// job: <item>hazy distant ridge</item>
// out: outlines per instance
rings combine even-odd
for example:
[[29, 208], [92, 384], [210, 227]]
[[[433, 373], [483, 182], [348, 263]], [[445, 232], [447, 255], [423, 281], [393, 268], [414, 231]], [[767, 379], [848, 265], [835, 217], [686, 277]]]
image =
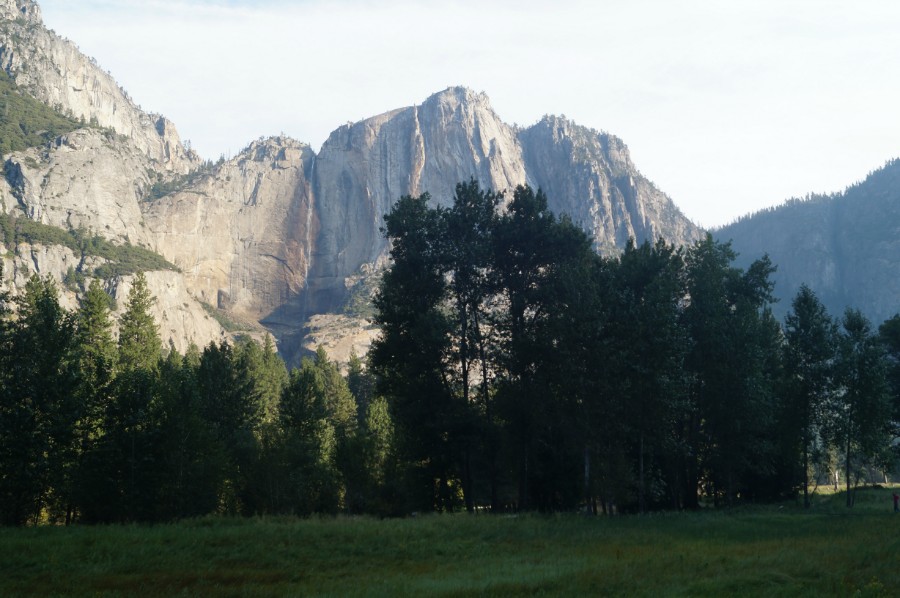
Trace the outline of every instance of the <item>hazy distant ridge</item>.
[[859, 183], [838, 194], [827, 196], [812, 196], [804, 200], [792, 200], [777, 208], [762, 211], [716, 231], [715, 236], [722, 240], [732, 240], [735, 250], [740, 253], [739, 262], [743, 266], [766, 252], [779, 268], [775, 275], [776, 295], [782, 300], [775, 307], [777, 315], [785, 314], [801, 284], [805, 283], [815, 291], [833, 315], [841, 315], [845, 307], [857, 307], [876, 323], [900, 311], [900, 160], [892, 160]]

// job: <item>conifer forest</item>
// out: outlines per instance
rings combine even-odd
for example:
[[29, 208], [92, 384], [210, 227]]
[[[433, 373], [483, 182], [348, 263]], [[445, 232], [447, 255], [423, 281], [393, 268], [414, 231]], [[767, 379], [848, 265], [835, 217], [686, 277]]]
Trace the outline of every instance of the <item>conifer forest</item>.
[[164, 522], [214, 513], [235, 515], [343, 513], [395, 516], [434, 511], [576, 511], [606, 514], [684, 509], [795, 498], [807, 505], [817, 485], [838, 485], [852, 507], [855, 486], [891, 477], [900, 417], [900, 316], [874, 324], [853, 309], [831, 315], [808, 287], [801, 287], [782, 322], [771, 314], [774, 266], [766, 257], [738, 269], [731, 247], [708, 236], [688, 247], [632, 242], [619, 256], [600, 256], [578, 224], [550, 212], [545, 194], [522, 185], [509, 196], [483, 189], [474, 181], [459, 183], [450, 206], [435, 206], [427, 194], [402, 197], [384, 218], [391, 259], [372, 302], [380, 335], [366, 356], [353, 356], [344, 370], [321, 349], [289, 371], [270, 338], [192, 347], [183, 354], [162, 345], [145, 280], [139, 274], [118, 323], [111, 316], [111, 299], [96, 279], [87, 284], [77, 311], [62, 309], [55, 280], [34, 276], [17, 297], [0, 296], [0, 524]]

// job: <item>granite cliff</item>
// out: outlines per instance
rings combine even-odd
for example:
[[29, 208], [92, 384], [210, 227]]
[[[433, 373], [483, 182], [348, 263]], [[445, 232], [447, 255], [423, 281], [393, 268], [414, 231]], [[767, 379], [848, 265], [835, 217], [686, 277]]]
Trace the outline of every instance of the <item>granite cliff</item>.
[[[384, 215], [399, 196], [428, 191], [435, 202], [449, 205], [456, 183], [474, 177], [485, 187], [510, 193], [517, 185], [527, 184], [547, 190], [553, 211], [569, 214], [593, 236], [598, 250], [609, 253], [621, 249], [631, 236], [640, 241], [662, 237], [680, 245], [697, 239], [701, 231], [682, 215], [671, 201], [636, 170], [621, 139], [549, 116], [527, 130], [506, 125], [492, 109], [487, 96], [455, 86], [428, 98], [420, 105], [400, 109], [335, 129], [317, 155], [307, 146], [282, 138], [256, 142], [239, 155], [185, 190], [151, 203], [144, 213], [157, 250], [184, 270], [188, 288], [206, 301], [245, 318], [256, 319], [277, 335], [282, 350], [290, 356], [301, 349], [303, 339], [310, 331], [307, 321], [316, 314], [339, 313], [353, 287], [386, 259], [387, 246], [380, 232]], [[359, 342], [355, 349], [364, 352], [366, 343]]]
[[[546, 117], [528, 129], [506, 125], [493, 110], [486, 95], [460, 87], [451, 87], [416, 104], [335, 129], [317, 154], [307, 145], [284, 137], [256, 140], [233, 159], [204, 164], [181, 144], [174, 126], [162, 116], [144, 113], [112, 79], [73, 45], [42, 27], [38, 6], [31, 0], [0, 0], [0, 65], [20, 91], [80, 123], [76, 129], [41, 145], [3, 155], [5, 178], [0, 184], [1, 210], [67, 230], [86, 230], [119, 243], [129, 243], [157, 251], [180, 270], [164, 274], [172, 286], [157, 299], [168, 320], [161, 326], [183, 346], [188, 338], [203, 345], [224, 333], [209, 313], [231, 320], [245, 333], [274, 332], [283, 355], [293, 360], [313, 338], [342, 353], [354, 348], [362, 354], [374, 331], [363, 321], [346, 317], [347, 298], [364, 296], [388, 251], [379, 227], [394, 201], [402, 195], [429, 192], [436, 203], [449, 204], [456, 183], [473, 177], [484, 186], [510, 194], [519, 183], [544, 188], [555, 212], [567, 213], [593, 236], [597, 250], [608, 253], [619, 250], [631, 236], [640, 241], [662, 237], [680, 245], [698, 238], [701, 231], [683, 216], [670, 199], [637, 171], [622, 140], [558, 117]], [[9, 247], [15, 271], [27, 269], [58, 274], [63, 265], [34, 267], [33, 248]], [[202, 331], [193, 323], [202, 313], [211, 326]], [[110, 290], [128, 282], [107, 280]], [[345, 334], [328, 329], [334, 322]]]
[[199, 157], [184, 148], [173, 124], [160, 115], [148, 114], [141, 110], [120, 87], [109, 73], [102, 70], [95, 61], [82, 54], [75, 44], [58, 36], [44, 27], [39, 6], [32, 0], [0, 0], [0, 68], [10, 75], [20, 87], [42, 102], [69, 116], [112, 129], [129, 138], [134, 147], [145, 154], [164, 170], [186, 173], [199, 164]]
[[[31, 0], [0, 0], [0, 67], [15, 87], [15, 93], [26, 95], [70, 119], [75, 129], [46, 143], [2, 156], [4, 177], [0, 182], [0, 213], [22, 217], [65, 230], [85, 230], [112, 241], [149, 247], [151, 238], [141, 211], [155, 183], [171, 181], [201, 168], [199, 157], [184, 148], [174, 127], [165, 117], [144, 113], [95, 61], [83, 55], [75, 45], [43, 27], [39, 5]], [[223, 328], [188, 290], [181, 273], [170, 271], [147, 272], [148, 285], [156, 297], [154, 312], [163, 340], [184, 351], [192, 341], [202, 345], [223, 338]], [[83, 259], [66, 246], [17, 240], [8, 247], [0, 243], [6, 286], [16, 293], [32, 273], [63, 280], [71, 269], [89, 278], [104, 259]], [[122, 307], [133, 276], [125, 274], [103, 281], [108, 291]], [[61, 285], [61, 303], [72, 310], [77, 304], [77, 285]]]

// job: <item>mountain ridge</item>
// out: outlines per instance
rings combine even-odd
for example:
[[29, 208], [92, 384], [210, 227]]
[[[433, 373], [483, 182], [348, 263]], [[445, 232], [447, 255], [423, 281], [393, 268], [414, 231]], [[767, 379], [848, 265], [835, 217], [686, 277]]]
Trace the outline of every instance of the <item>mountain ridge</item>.
[[[526, 129], [506, 124], [494, 111], [487, 95], [457, 85], [431, 95], [421, 102], [335, 128], [317, 153], [307, 144], [285, 137], [260, 138], [229, 160], [206, 164], [182, 145], [174, 126], [162, 116], [144, 113], [112, 79], [73, 45], [42, 27], [39, 8], [33, 0], [0, 0], [0, 66], [22, 90], [63, 113], [96, 127], [74, 130], [48, 143], [4, 156], [6, 176], [0, 183], [3, 211], [17, 210], [25, 216], [64, 229], [82, 228], [117, 242], [130, 242], [156, 251], [178, 267], [187, 297], [162, 299], [160, 309], [170, 315], [188, 311], [209, 316], [209, 306], [259, 331], [261, 325], [277, 336], [279, 348], [290, 361], [301, 353], [313, 316], [340, 313], [353, 287], [387, 261], [387, 243], [380, 233], [384, 215], [400, 196], [428, 191], [436, 203], [449, 204], [456, 183], [474, 178], [484, 187], [510, 193], [520, 183], [545, 189], [553, 212], [566, 213], [594, 237], [597, 251], [613, 253], [631, 237], [641, 241], [664, 237], [677, 244], [689, 243], [702, 234], [669, 199], [636, 169], [622, 140], [558, 117], [545, 117]], [[197, 344], [221, 338], [224, 332], [213, 320]]]
[[790, 303], [802, 284], [807, 284], [816, 293], [833, 316], [840, 317], [846, 308], [858, 308], [876, 324], [900, 312], [900, 178], [900, 159], [893, 159], [844, 191], [827, 195], [811, 195], [804, 199], [792, 199], [779, 206], [750, 215], [712, 232], [718, 239], [729, 241], [739, 254], [738, 263], [743, 265], [767, 252], [778, 268], [774, 276], [776, 296], [780, 299], [773, 310], [781, 318], [790, 308]]

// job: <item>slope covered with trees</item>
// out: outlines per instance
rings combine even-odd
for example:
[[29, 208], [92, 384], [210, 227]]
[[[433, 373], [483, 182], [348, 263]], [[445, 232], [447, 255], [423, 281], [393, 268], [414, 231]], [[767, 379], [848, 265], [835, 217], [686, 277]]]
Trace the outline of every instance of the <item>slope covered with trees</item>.
[[773, 310], [780, 318], [786, 313], [791, 299], [804, 284], [815, 292], [830, 312], [841, 313], [848, 307], [858, 308], [869, 319], [880, 323], [900, 310], [900, 169], [900, 160], [892, 160], [843, 192], [830, 195], [812, 195], [802, 200], [794, 199], [779, 207], [752, 214], [714, 232], [716, 239], [730, 242], [739, 255], [737, 263], [743, 267], [766, 253], [779, 268], [774, 275], [776, 303]]
[[46, 144], [58, 136], [84, 126], [85, 123], [64, 116], [20, 90], [13, 79], [4, 71], [0, 71], [0, 156], [5, 156], [13, 152]]

